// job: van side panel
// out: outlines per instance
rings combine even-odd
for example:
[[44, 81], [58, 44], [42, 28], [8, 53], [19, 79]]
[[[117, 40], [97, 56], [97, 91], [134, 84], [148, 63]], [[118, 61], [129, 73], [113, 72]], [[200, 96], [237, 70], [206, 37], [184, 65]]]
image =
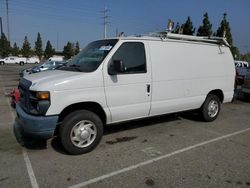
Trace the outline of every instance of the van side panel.
[[235, 73], [233, 59], [231, 53], [227, 47], [219, 47], [218, 45], [187, 42], [175, 42], [171, 40], [166, 41], [149, 41], [150, 52], [152, 64], [152, 99], [150, 115], [155, 115], [180, 111], [194, 109], [201, 107], [208, 93], [215, 89], [219, 89], [223, 91], [225, 102], [231, 101], [233, 96], [234, 82], [234, 77]]

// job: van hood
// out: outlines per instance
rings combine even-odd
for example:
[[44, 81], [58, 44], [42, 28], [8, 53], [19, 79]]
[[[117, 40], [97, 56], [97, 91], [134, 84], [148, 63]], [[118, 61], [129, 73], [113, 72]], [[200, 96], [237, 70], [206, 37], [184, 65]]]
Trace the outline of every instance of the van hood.
[[[70, 71], [56, 70], [52, 70], [50, 71], [46, 71], [32, 74], [25, 76], [25, 80], [26, 79], [32, 82], [32, 84], [30, 88], [30, 90], [39, 91], [57, 91], [64, 90], [77, 89], [81, 89], [83, 86], [86, 87], [92, 83], [93, 83], [93, 75], [97, 74], [93, 72], [92, 73], [76, 72]], [[98, 84], [99, 81], [94, 84], [95, 86], [100, 84]], [[83, 84], [84, 81], [84, 86]]]
[[31, 81], [32, 81], [32, 85], [37, 83], [40, 82], [45, 82], [53, 80], [58, 80], [59, 78], [59, 80], [65, 77], [69, 77], [77, 75], [79, 75], [79, 72], [67, 71], [62, 71], [54, 70], [56, 71], [51, 71], [41, 72], [34, 74], [27, 75], [25, 78]]

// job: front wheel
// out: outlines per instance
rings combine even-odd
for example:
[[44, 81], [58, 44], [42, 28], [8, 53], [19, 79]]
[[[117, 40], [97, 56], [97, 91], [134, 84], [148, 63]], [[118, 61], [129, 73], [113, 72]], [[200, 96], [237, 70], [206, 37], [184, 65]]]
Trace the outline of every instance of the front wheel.
[[92, 151], [99, 143], [102, 137], [103, 133], [103, 124], [100, 118], [94, 113], [90, 111], [84, 110], [79, 110], [69, 114], [69, 115], [65, 117], [59, 129], [59, 131], [61, 142], [65, 150], [69, 153], [74, 155], [86, 153]]
[[23, 66], [24, 64], [24, 62], [19, 62], [19, 65]]
[[215, 95], [211, 94], [209, 94], [206, 99], [201, 108], [201, 115], [204, 121], [209, 122], [214, 121], [217, 117], [219, 115], [220, 109], [220, 104], [221, 106], [219, 98]]

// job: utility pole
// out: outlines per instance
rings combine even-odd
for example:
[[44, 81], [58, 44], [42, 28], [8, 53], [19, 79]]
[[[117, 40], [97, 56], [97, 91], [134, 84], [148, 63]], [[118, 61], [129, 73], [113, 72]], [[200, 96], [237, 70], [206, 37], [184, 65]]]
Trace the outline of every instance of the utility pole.
[[119, 33], [118, 32], [118, 28], [116, 28], [116, 36], [117, 38]]
[[58, 50], [59, 47], [59, 32], [57, 32], [57, 52], [59, 49]]
[[9, 23], [9, 11], [8, 4], [8, 0], [6, 0], [6, 6], [7, 20], [7, 32], [9, 43], [10, 41], [10, 36]]
[[109, 10], [108, 10], [106, 6], [104, 9], [104, 11], [102, 11], [104, 15], [102, 18], [103, 18], [104, 33], [104, 39], [107, 38], [107, 24], [109, 23], [108, 20], [108, 16], [109, 18], [108, 13]]
[[3, 33], [2, 22], [2, 17], [0, 17], [0, 22], [1, 32], [1, 36], [0, 37], [1, 37]]

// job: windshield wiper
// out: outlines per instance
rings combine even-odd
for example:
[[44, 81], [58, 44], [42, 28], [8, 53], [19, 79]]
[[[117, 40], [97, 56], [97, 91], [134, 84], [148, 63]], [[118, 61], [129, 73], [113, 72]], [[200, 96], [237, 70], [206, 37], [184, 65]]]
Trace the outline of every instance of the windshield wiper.
[[80, 65], [74, 64], [70, 64], [69, 67], [80, 67]]
[[68, 66], [71, 67], [80, 72], [82, 72], [82, 71], [79, 67], [81, 66], [76, 64], [72, 64]]

